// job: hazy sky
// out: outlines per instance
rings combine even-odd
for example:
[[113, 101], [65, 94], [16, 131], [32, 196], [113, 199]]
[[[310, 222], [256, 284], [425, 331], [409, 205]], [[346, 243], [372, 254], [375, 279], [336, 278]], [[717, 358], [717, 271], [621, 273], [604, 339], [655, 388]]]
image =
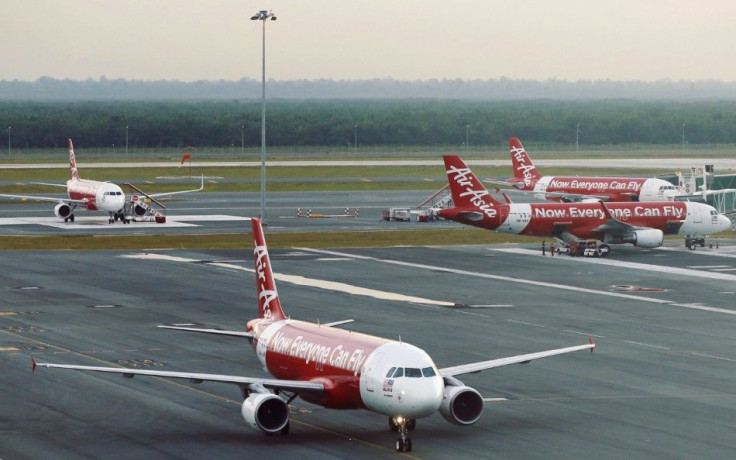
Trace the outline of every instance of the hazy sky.
[[42, 76], [73, 79], [100, 78], [206, 80], [261, 78], [261, 23], [248, 19], [260, 9], [272, 9], [279, 19], [266, 22], [267, 77], [280, 80], [309, 79], [357, 79], [388, 78], [409, 80], [438, 78], [487, 79], [505, 77], [517, 79], [607, 80], [710, 79], [736, 81], [736, 0], [476, 0], [458, 1], [436, 0], [262, 0], [2, 0], [0, 23], [0, 80], [34, 80]]

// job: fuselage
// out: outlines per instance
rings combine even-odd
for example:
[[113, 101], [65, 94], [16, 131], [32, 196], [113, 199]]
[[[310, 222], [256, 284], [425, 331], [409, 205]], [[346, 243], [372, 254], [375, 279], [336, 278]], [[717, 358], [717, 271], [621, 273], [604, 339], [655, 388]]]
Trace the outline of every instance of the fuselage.
[[[503, 204], [497, 203], [493, 205], [494, 213], [485, 213], [482, 219], [462, 219], [463, 208], [451, 208], [440, 211], [440, 215], [466, 224], [507, 233], [543, 237], [557, 236], [561, 226], [567, 232], [581, 239], [593, 238], [603, 240], [604, 232], [597, 230], [609, 220], [601, 203], [587, 202], [583, 203], [523, 203]], [[703, 203], [679, 202], [617, 202], [605, 203], [605, 207], [615, 219], [631, 226], [651, 228], [661, 230], [664, 234], [691, 235], [707, 235], [727, 229], [731, 221], [712, 207]]]
[[322, 396], [302, 395], [304, 400], [334, 409], [354, 409], [365, 408], [383, 414], [414, 419], [430, 415], [438, 410], [442, 400], [443, 380], [428, 354], [413, 345], [312, 323], [287, 319], [275, 321], [258, 319], [248, 322], [248, 330], [254, 332], [253, 346], [259, 359], [267, 371], [276, 378], [284, 379], [322, 382], [326, 387]]
[[648, 178], [604, 177], [558, 176], [543, 176], [527, 190], [547, 194], [546, 199], [554, 201], [567, 201], [564, 194], [581, 195], [589, 195], [593, 197], [606, 197], [606, 201], [616, 202], [639, 201], [673, 201], [677, 193], [676, 186], [662, 179]]
[[123, 210], [125, 199], [125, 195], [122, 190], [118, 185], [108, 182], [80, 179], [71, 179], [66, 182], [68, 197], [73, 200], [81, 200], [85, 202], [85, 208], [88, 210], [96, 210], [110, 212], [117, 212]]

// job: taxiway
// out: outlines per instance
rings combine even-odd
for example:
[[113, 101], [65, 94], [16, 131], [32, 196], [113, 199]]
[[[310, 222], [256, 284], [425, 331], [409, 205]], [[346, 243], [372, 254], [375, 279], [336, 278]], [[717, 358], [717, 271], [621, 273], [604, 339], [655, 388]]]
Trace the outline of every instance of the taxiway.
[[[411, 458], [606, 459], [729, 459], [736, 450], [736, 342], [732, 339], [736, 315], [736, 242], [723, 241], [719, 249], [691, 251], [672, 246], [653, 250], [617, 248], [615, 260], [542, 256], [537, 247], [515, 245], [314, 250], [305, 247], [271, 252], [276, 273], [305, 277], [306, 283], [277, 281], [286, 312], [296, 318], [315, 321], [356, 320], [353, 330], [404, 340], [426, 349], [439, 367], [583, 343], [592, 336], [598, 344], [595, 353], [578, 353], [461, 377], [489, 399], [482, 419], [471, 427], [452, 426], [438, 415], [418, 421], [410, 455], [397, 454], [385, 418], [365, 411], [336, 412], [296, 400], [292, 406], [292, 429], [288, 437], [268, 437], [247, 427], [241, 418], [238, 388], [47, 369], [31, 372], [31, 354], [39, 361], [93, 365], [148, 366], [164, 369], [265, 376], [246, 340], [159, 330], [155, 325], [189, 323], [237, 330], [256, 313], [251, 251], [157, 251], [153, 252], [85, 251], [4, 252], [0, 267], [3, 304], [0, 313], [0, 458], [133, 458], [164, 459], [201, 457], [232, 458]], [[328, 288], [324, 281], [340, 282], [346, 288]]]

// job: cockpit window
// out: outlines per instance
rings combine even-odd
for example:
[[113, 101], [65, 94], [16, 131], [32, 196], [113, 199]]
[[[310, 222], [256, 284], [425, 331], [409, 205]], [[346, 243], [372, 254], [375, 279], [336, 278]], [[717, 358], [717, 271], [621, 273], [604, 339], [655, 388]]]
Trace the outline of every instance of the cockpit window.
[[411, 378], [432, 377], [436, 375], [435, 370], [431, 367], [422, 368], [422, 369], [417, 368], [413, 368], [391, 367], [387, 373], [385, 378], [396, 378], [405, 376]]
[[422, 373], [421, 369], [417, 368], [405, 368], [405, 373], [406, 377], [410, 377], [415, 378], [422, 377]]

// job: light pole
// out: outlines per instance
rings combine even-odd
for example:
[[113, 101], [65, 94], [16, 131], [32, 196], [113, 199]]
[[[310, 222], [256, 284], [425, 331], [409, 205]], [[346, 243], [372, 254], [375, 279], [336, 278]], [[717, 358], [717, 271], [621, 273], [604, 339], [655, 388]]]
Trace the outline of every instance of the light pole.
[[241, 125], [241, 153], [245, 154], [244, 153], [244, 125]]
[[683, 123], [682, 126], [682, 152], [685, 153], [685, 128], [686, 124]]
[[354, 126], [354, 153], [357, 153], [357, 130], [358, 126], [356, 123]]
[[8, 126], [8, 157], [10, 157], [11, 147], [11, 126]]
[[273, 13], [265, 10], [262, 10], [251, 17], [251, 20], [258, 20], [262, 21], [262, 109], [261, 132], [261, 209], [260, 218], [266, 220], [265, 203], [266, 177], [265, 152], [266, 154], [266, 136], [265, 113], [265, 24], [268, 19], [275, 21], [277, 18]]
[[468, 124], [466, 124], [466, 141], [465, 143], [466, 155], [469, 149], [469, 129], [470, 125]]
[[579, 131], [580, 125], [578, 122], [576, 125], [576, 154], [579, 150]]
[[125, 153], [127, 157], [128, 154], [128, 138], [129, 140], [128, 133], [128, 127], [126, 124], [126, 134], [125, 138], [126, 142]]

